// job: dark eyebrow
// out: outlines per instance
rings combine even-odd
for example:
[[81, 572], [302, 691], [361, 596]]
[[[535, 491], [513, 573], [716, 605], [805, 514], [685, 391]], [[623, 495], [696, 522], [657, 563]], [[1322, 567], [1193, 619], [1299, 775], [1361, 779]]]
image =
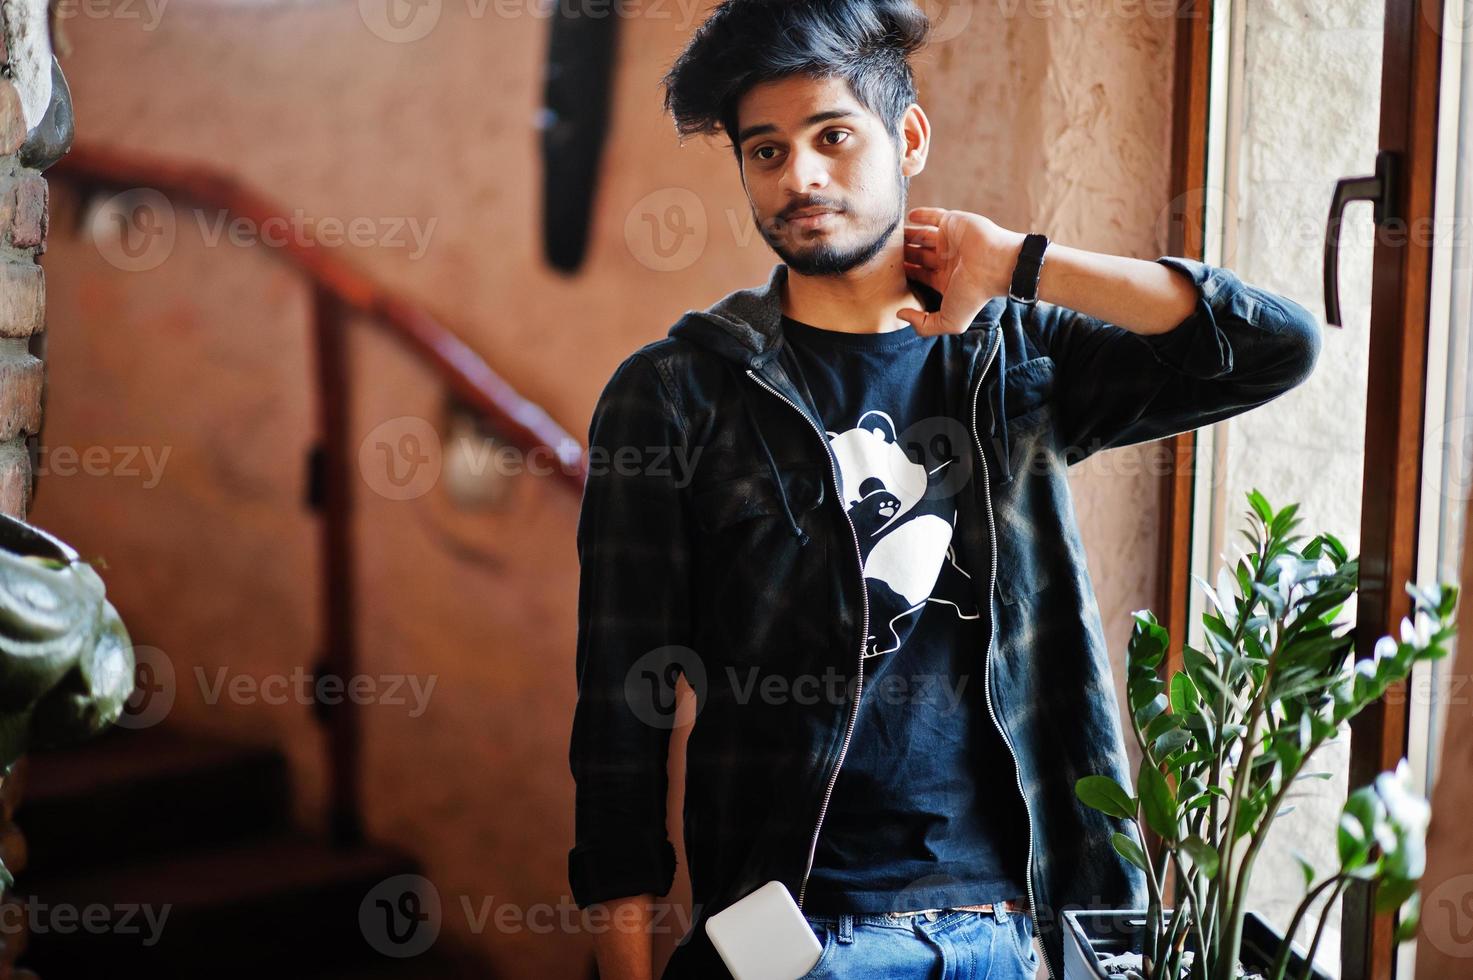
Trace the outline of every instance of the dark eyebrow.
[[[851, 110], [839, 109], [833, 109], [816, 113], [803, 120], [804, 126], [811, 126], [831, 119], [850, 118], [856, 118], [858, 114]], [[773, 124], [765, 123], [751, 126], [739, 131], [738, 140], [738, 146], [756, 136], [776, 132], [778, 128]]]

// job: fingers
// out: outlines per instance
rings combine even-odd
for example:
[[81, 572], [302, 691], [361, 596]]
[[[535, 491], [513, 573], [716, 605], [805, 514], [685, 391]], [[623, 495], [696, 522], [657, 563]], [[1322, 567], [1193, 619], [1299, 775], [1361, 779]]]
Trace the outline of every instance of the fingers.
[[936, 249], [921, 245], [906, 242], [903, 249], [903, 261], [908, 264], [919, 266], [927, 270], [933, 271], [941, 269], [943, 265], [941, 255]]
[[908, 261], [904, 261], [903, 266], [904, 274], [909, 278], [917, 280], [933, 288], [937, 288], [935, 273], [930, 269], [922, 265]]
[[904, 239], [907, 244], [911, 243], [935, 248], [940, 242], [940, 230], [937, 226], [919, 225], [906, 225], [904, 229]]
[[946, 213], [946, 209], [931, 207], [918, 207], [910, 210], [907, 214], [908, 221], [916, 225], [939, 226], [942, 216]]
[[915, 328], [917, 333], [924, 333], [924, 327], [926, 319], [932, 315], [922, 310], [911, 308], [898, 310], [896, 315]]

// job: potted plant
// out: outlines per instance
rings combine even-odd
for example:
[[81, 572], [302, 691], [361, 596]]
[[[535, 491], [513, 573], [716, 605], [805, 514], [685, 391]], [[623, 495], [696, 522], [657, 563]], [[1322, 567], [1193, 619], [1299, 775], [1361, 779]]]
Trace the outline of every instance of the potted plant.
[[[1250, 492], [1247, 537], [1253, 550], [1219, 572], [1216, 588], [1197, 578], [1213, 607], [1203, 614], [1205, 650], [1183, 645], [1183, 669], [1164, 679], [1157, 673], [1170, 643], [1168, 633], [1148, 610], [1136, 612], [1127, 655], [1127, 697], [1131, 727], [1142, 756], [1134, 797], [1111, 778], [1095, 774], [1078, 780], [1075, 791], [1084, 804], [1125, 822], [1136, 834], [1115, 833], [1112, 843], [1118, 853], [1144, 872], [1150, 901], [1146, 910], [1064, 913], [1065, 980], [1121, 976], [1151, 980], [1323, 977], [1311, 967], [1328, 916], [1322, 917], [1306, 954], [1291, 942], [1313, 902], [1322, 898], [1326, 910], [1353, 881], [1374, 887], [1377, 910], [1401, 909], [1397, 942], [1414, 935], [1418, 910], [1416, 888], [1424, 867], [1424, 839], [1431, 808], [1415, 789], [1407, 762], [1349, 794], [1337, 827], [1338, 867], [1323, 874], [1298, 855], [1307, 891], [1283, 937], [1244, 907], [1255, 863], [1275, 818], [1287, 812], [1286, 795], [1298, 781], [1331, 774], [1303, 771], [1307, 760], [1349, 720], [1409, 674], [1415, 664], [1444, 657], [1454, 630], [1457, 585], [1445, 583], [1426, 590], [1407, 584], [1415, 610], [1401, 625], [1401, 637], [1382, 636], [1369, 660], [1354, 661], [1354, 628], [1335, 619], [1358, 585], [1358, 563], [1334, 536], [1323, 532], [1299, 547], [1297, 503], [1276, 512], [1257, 490]], [[1161, 839], [1160, 855], [1153, 861], [1143, 848], [1146, 826]], [[1162, 908], [1168, 873], [1178, 909]]]
[[[132, 642], [96, 571], [65, 543], [29, 523], [0, 512], [0, 781], [26, 751], [78, 742], [103, 730], [118, 718], [135, 685]], [[0, 892], [12, 883], [9, 871], [0, 862]]]

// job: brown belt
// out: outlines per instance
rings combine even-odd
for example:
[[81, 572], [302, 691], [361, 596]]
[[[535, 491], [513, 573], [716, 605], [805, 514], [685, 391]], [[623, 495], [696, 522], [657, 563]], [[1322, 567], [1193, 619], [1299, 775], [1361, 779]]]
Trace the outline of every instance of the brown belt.
[[[928, 909], [900, 912], [893, 912], [888, 914], [895, 916], [912, 915], [933, 912], [941, 912], [949, 910], [967, 910], [983, 912], [994, 912], [994, 904], [981, 904], [979, 905], [953, 906], [948, 909]], [[1004, 900], [1003, 907], [1010, 912], [1023, 912], [1023, 903], [1013, 900]]]

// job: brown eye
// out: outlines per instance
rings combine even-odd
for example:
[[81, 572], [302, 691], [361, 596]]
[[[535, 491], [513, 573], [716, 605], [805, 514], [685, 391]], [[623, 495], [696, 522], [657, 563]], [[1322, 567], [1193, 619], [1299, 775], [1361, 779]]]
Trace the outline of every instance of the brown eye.
[[[847, 131], [839, 130], [831, 130], [824, 134], [825, 137], [832, 136], [839, 136], [846, 139], [849, 135]], [[830, 145], [838, 145], [834, 143], [830, 143]]]

